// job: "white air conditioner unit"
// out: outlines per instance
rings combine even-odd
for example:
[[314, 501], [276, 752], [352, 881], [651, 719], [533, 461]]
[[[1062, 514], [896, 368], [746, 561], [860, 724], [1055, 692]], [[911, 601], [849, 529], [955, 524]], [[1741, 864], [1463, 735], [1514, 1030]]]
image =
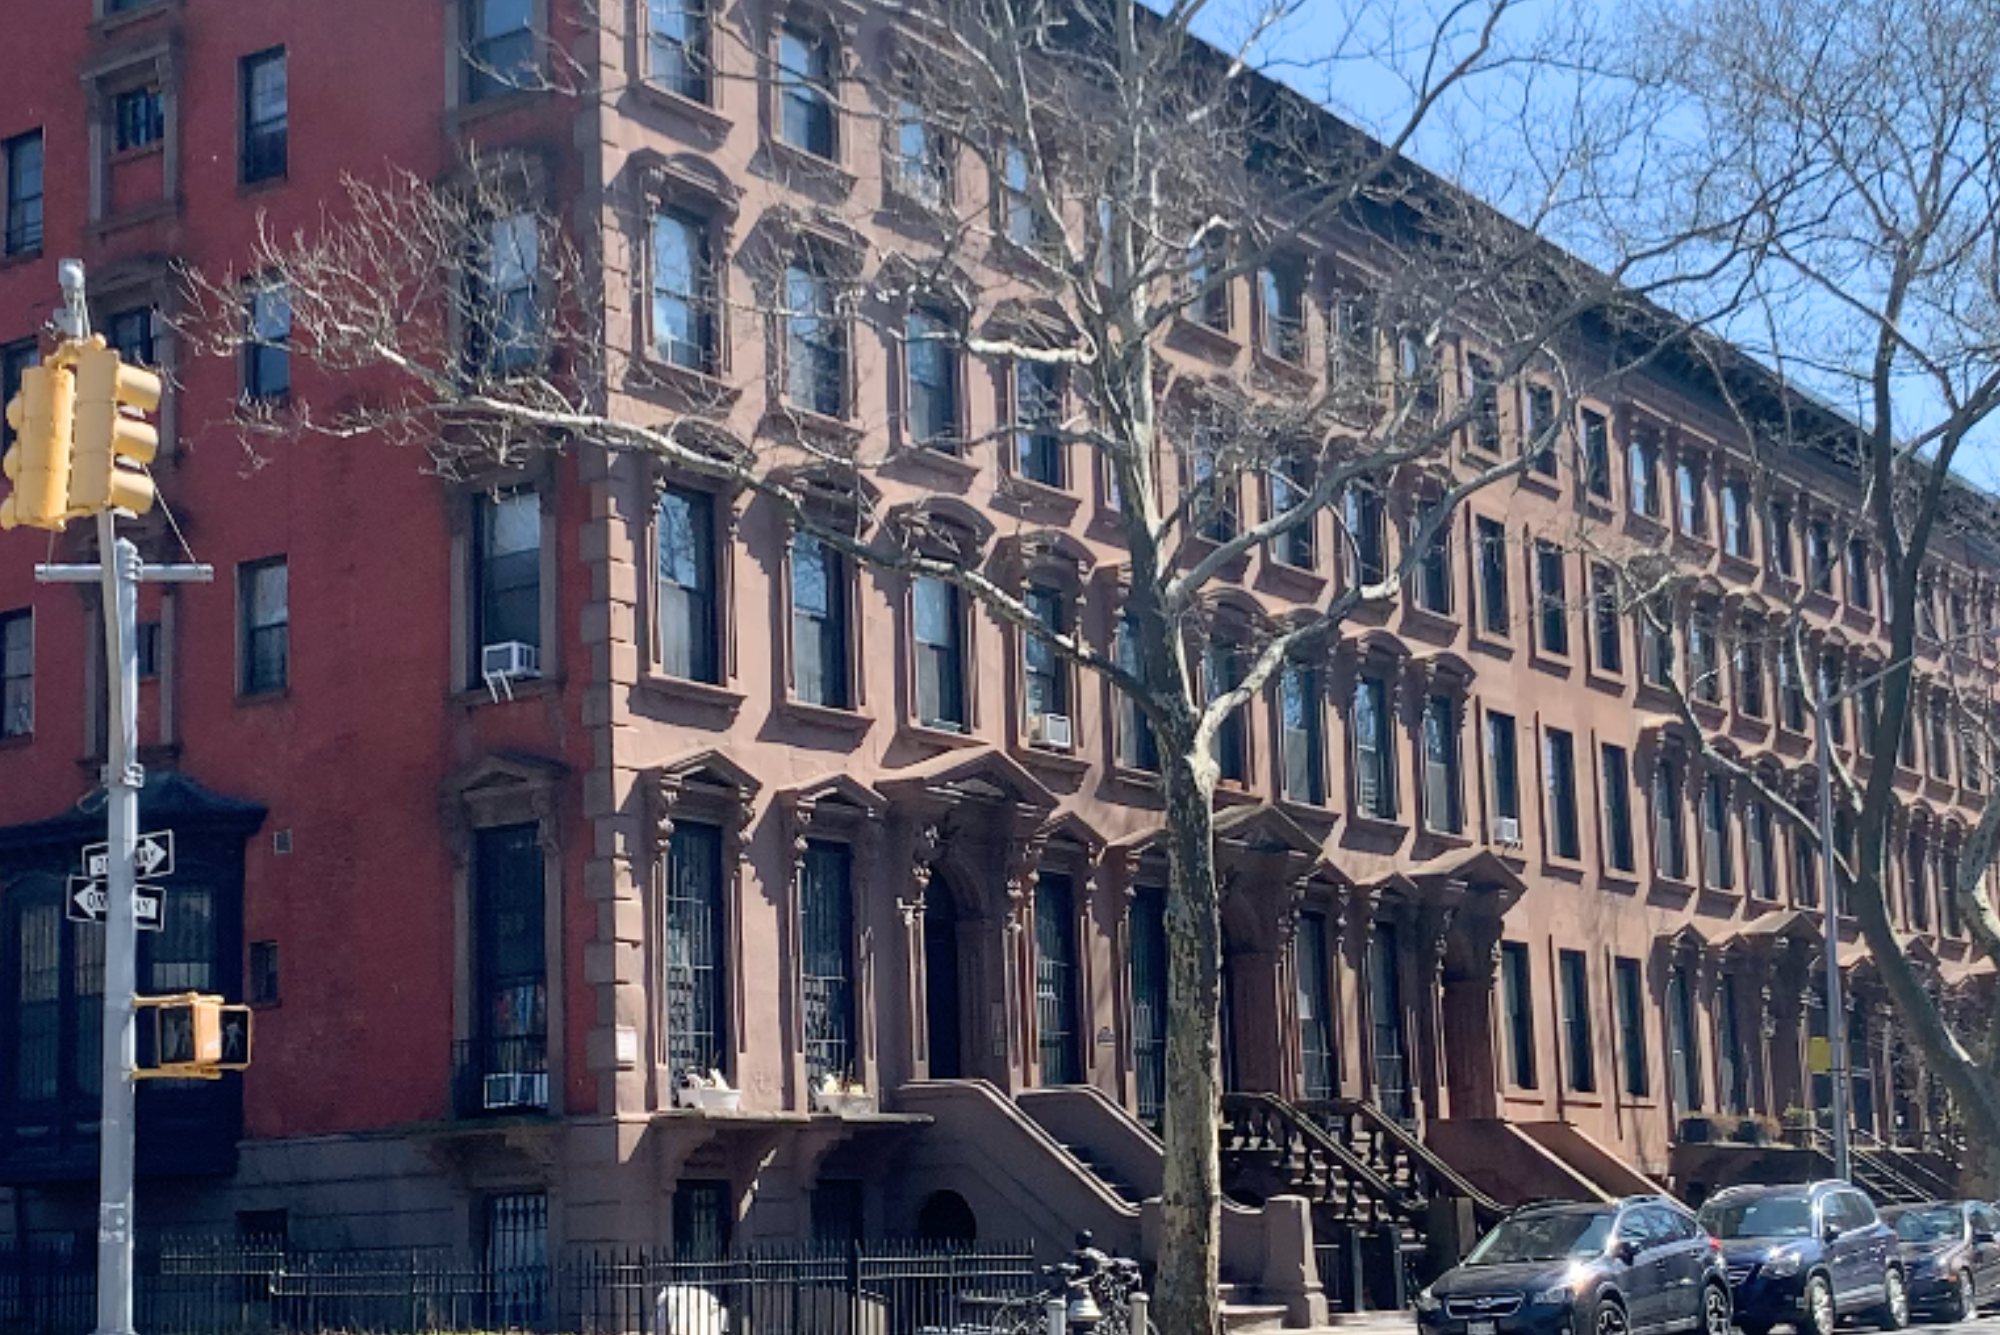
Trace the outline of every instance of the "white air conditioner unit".
[[512, 683], [516, 680], [540, 677], [538, 647], [519, 641], [506, 641], [482, 646], [481, 654], [481, 675], [496, 701], [504, 691], [508, 699], [512, 699]]
[[489, 1110], [526, 1107], [541, 1108], [548, 1105], [548, 1076], [546, 1072], [499, 1072], [486, 1074], [483, 1079], [483, 1107]]
[[1028, 721], [1029, 741], [1033, 744], [1067, 752], [1073, 748], [1072, 720], [1066, 715], [1050, 713], [1031, 714]]
[[1507, 847], [1521, 847], [1522, 841], [1519, 817], [1495, 817], [1495, 839], [1498, 844]]

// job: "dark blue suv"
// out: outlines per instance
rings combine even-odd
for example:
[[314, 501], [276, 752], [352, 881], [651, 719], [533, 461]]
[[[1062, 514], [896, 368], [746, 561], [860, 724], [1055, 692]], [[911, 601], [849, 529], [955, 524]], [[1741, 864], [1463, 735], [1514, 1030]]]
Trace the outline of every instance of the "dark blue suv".
[[1415, 1303], [1420, 1335], [1643, 1335], [1647, 1332], [1696, 1331], [1700, 1335], [1729, 1335], [1733, 1313], [1719, 1248], [1684, 1208], [1661, 1196], [1641, 1196], [1610, 1202], [1527, 1206], [1512, 1213], [1485, 1235], [1462, 1262], [1420, 1293]]
[[1746, 1335], [1766, 1335], [1775, 1324], [1792, 1324], [1803, 1335], [1832, 1335], [1836, 1321], [1857, 1315], [1885, 1329], [1899, 1329], [1908, 1322], [1910, 1302], [1896, 1231], [1881, 1221], [1868, 1197], [1846, 1182], [1828, 1181], [1804, 1185], [1734, 1187], [1716, 1193], [1701, 1207], [1700, 1222], [1721, 1243], [1734, 1295], [1737, 1321]]

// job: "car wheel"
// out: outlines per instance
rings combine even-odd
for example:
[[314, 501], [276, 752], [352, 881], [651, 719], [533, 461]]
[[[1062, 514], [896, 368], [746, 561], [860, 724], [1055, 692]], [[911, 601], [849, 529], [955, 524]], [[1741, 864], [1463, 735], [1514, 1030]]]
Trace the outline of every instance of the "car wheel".
[[1836, 1315], [1833, 1293], [1825, 1275], [1812, 1275], [1807, 1284], [1804, 1319], [1800, 1324], [1801, 1335], [1833, 1335]]
[[1731, 1335], [1732, 1319], [1732, 1307], [1729, 1293], [1723, 1286], [1712, 1283], [1704, 1285], [1701, 1320], [1702, 1335]]
[[1962, 1271], [1957, 1281], [1947, 1315], [1950, 1321], [1964, 1321], [1976, 1316], [1978, 1309], [1974, 1279], [1969, 1271]]
[[1874, 1322], [1880, 1329], [1893, 1331], [1902, 1329], [1909, 1322], [1909, 1303], [1906, 1283], [1900, 1269], [1892, 1267], [1885, 1272], [1884, 1281], [1885, 1299], [1874, 1316]]
[[1593, 1335], [1629, 1335], [1627, 1315], [1621, 1303], [1615, 1298], [1607, 1296], [1599, 1298], [1593, 1325]]

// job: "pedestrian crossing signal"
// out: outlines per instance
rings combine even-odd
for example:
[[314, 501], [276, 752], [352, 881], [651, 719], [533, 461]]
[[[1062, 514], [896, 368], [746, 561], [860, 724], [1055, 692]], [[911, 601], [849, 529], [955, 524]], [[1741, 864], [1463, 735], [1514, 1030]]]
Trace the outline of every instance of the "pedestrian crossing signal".
[[141, 1023], [135, 1074], [140, 1078], [220, 1079], [223, 1072], [248, 1069], [251, 1054], [252, 1020], [249, 1006], [225, 1003], [220, 996], [189, 993], [170, 996], [134, 998], [136, 1007], [151, 1014], [152, 1024]]

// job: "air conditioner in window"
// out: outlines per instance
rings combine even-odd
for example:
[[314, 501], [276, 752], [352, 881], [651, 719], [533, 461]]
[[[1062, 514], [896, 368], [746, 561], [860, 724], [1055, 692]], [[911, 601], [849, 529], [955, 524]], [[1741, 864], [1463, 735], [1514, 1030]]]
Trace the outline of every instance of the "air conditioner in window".
[[1047, 713], [1029, 715], [1029, 743], [1068, 752], [1073, 746], [1072, 720], [1066, 715]]
[[486, 1074], [483, 1079], [483, 1107], [488, 1110], [515, 1108], [546, 1108], [548, 1101], [548, 1077], [546, 1072], [498, 1072]]
[[481, 675], [494, 699], [498, 700], [503, 692], [511, 700], [513, 681], [540, 677], [538, 648], [519, 640], [483, 645], [481, 652]]
[[1507, 847], [1520, 847], [1522, 843], [1519, 817], [1500, 816], [1495, 818], [1495, 839], [1498, 844]]

